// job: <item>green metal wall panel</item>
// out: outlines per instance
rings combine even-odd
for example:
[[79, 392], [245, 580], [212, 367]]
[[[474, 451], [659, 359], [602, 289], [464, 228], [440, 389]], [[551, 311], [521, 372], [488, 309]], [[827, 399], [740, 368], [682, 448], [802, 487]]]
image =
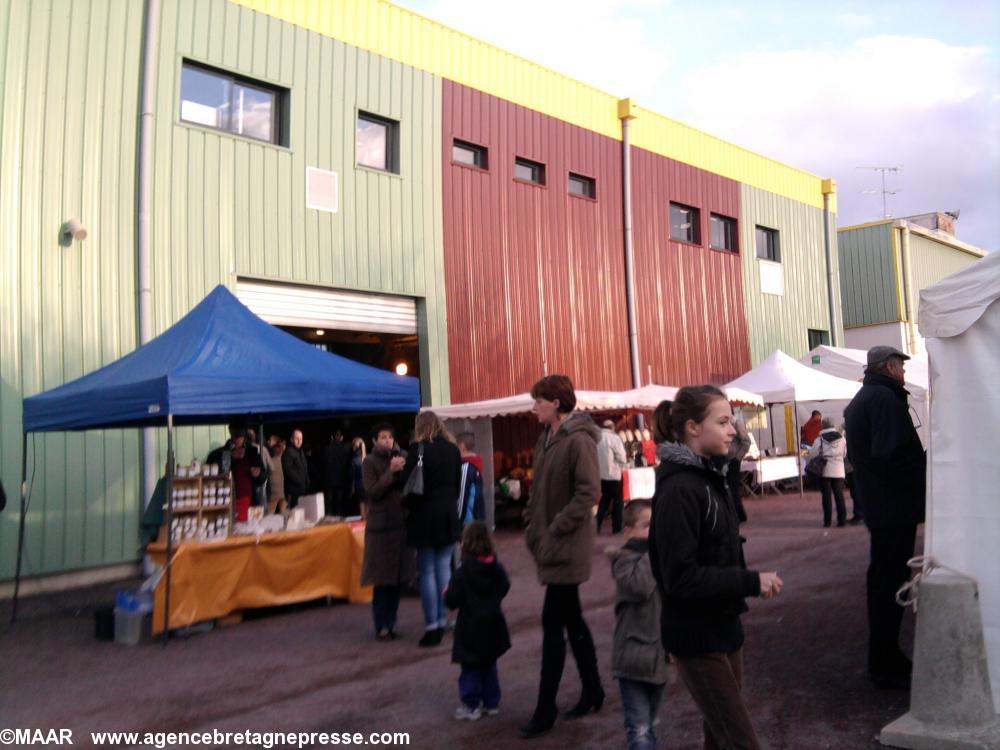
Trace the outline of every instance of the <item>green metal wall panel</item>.
[[[166, 329], [220, 282], [232, 287], [240, 275], [418, 297], [425, 402], [448, 403], [441, 197], [441, 79], [222, 0], [163, 0], [160, 26], [155, 124], [152, 253], [154, 335]], [[20, 472], [21, 398], [65, 382], [119, 358], [136, 346], [136, 162], [144, 3], [127, 0], [0, 0], [0, 386], [0, 475], [15, 505]], [[108, 431], [33, 437], [36, 470], [28, 518], [26, 576], [136, 560], [141, 509], [137, 431]], [[179, 122], [181, 62], [189, 58], [290, 89], [290, 143], [285, 149]], [[359, 108], [400, 121], [400, 175], [389, 175], [354, 167], [355, 117]], [[340, 175], [340, 208], [334, 215], [305, 208], [305, 166], [331, 169]], [[204, 454], [223, 437], [221, 429], [183, 428], [177, 434], [178, 460]], [[0, 581], [14, 576], [18, 513], [0, 513]], [[90, 230], [87, 240], [65, 249], [57, 244], [59, 225], [77, 215]], [[160, 459], [166, 457], [163, 431], [159, 431]]]
[[[827, 298], [823, 210], [747, 185], [741, 185], [742, 221], [740, 240], [743, 270], [744, 294], [750, 342], [751, 363], [754, 367], [779, 348], [787, 354], [796, 358], [808, 352], [808, 329], [832, 331]], [[759, 265], [755, 250], [755, 230], [756, 224], [778, 230], [784, 279], [784, 294], [779, 296], [761, 293]], [[840, 299], [836, 270], [836, 254], [834, 249], [834, 299]], [[831, 213], [831, 226], [835, 226], [837, 216]], [[834, 320], [837, 331], [841, 331], [839, 320]]]
[[[0, 321], [0, 473], [12, 507], [0, 516], [0, 579], [13, 577], [19, 514], [16, 510], [21, 460], [21, 398], [60, 384], [116, 359], [135, 347], [135, 270], [133, 261], [135, 154], [142, 4], [121, 0], [0, 0]], [[26, 576], [136, 559], [139, 514], [138, 440], [134, 432], [35, 435], [29, 450], [29, 477], [34, 477], [26, 528]], [[62, 222], [78, 216], [90, 232], [86, 241], [62, 248], [57, 239]]]
[[912, 266], [911, 270], [916, 308], [919, 311], [919, 292], [944, 278], [965, 268], [978, 260], [976, 256], [954, 247], [911, 232], [910, 237], [910, 255]]
[[[423, 311], [424, 399], [433, 403], [447, 403], [449, 391], [444, 316], [441, 186], [441, 80], [435, 76], [223, 0], [179, 0], [163, 3], [156, 107], [155, 206], [170, 206], [153, 217], [155, 331], [166, 328], [218, 283], [232, 285], [238, 275], [418, 297]], [[179, 115], [181, 65], [186, 58], [289, 89], [290, 138], [287, 149], [181, 122]], [[399, 174], [391, 174], [355, 166], [355, 125], [359, 109], [399, 122]], [[336, 215], [305, 208], [305, 170], [308, 165], [338, 173], [340, 205]]]
[[897, 292], [897, 268], [892, 235], [894, 230], [891, 221], [838, 232], [841, 288], [841, 304], [845, 328], [856, 327], [900, 320], [899, 300]]

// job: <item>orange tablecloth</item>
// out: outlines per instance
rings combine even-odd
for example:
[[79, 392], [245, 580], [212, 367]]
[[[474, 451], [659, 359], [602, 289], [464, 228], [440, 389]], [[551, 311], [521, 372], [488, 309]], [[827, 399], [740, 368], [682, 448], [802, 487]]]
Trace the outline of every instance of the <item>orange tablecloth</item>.
[[[175, 548], [172, 569], [169, 627], [177, 628], [221, 617], [241, 609], [290, 604], [329, 596], [347, 599], [353, 603], [371, 602], [372, 588], [359, 585], [364, 548], [364, 525], [333, 524], [301, 531], [269, 534], [260, 537], [244, 536], [209, 542], [182, 542]], [[166, 576], [156, 588], [153, 624], [153, 633], [163, 632]], [[162, 565], [166, 555], [165, 541], [149, 545], [148, 550], [153, 561]]]

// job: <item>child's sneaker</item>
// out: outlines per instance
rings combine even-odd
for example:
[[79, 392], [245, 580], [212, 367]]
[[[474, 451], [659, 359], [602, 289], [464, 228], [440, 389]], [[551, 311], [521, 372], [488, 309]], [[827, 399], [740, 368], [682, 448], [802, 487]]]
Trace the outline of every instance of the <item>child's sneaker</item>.
[[488, 716], [497, 716], [499, 713], [499, 707], [492, 708], [483, 708], [484, 713]]
[[479, 707], [472, 709], [463, 704], [463, 705], [456, 709], [454, 713], [454, 718], [457, 720], [464, 720], [475, 721], [481, 718], [481, 711]]

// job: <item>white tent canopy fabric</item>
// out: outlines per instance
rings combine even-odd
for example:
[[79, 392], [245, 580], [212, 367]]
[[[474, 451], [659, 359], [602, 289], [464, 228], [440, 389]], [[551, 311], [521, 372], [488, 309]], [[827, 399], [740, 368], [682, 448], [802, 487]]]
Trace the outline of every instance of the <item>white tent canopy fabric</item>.
[[931, 399], [925, 551], [938, 562], [977, 579], [991, 685], [995, 706], [1000, 714], [1000, 579], [997, 575], [1000, 544], [1000, 462], [994, 437], [1000, 418], [1000, 391], [995, 386], [1000, 367], [1000, 252], [995, 252], [920, 292], [919, 325], [929, 354]]
[[[576, 409], [583, 411], [602, 411], [624, 409], [654, 409], [662, 400], [673, 400], [679, 388], [657, 385], [648, 385], [640, 388], [621, 391], [594, 391], [580, 390], [576, 391], [577, 402]], [[422, 411], [430, 410], [443, 419], [472, 419], [482, 417], [494, 417], [530, 413], [535, 402], [527, 392], [509, 397], [447, 406], [424, 407]], [[725, 387], [727, 395], [732, 404], [763, 406], [764, 400], [761, 395], [744, 389]]]
[[[812, 369], [849, 380], [859, 380], [863, 378], [867, 360], [867, 350], [820, 345], [816, 347], [798, 361]], [[915, 354], [906, 364], [906, 387], [913, 397], [925, 400], [929, 382], [927, 354]]]
[[[851, 380], [862, 380], [867, 362], [867, 350], [844, 348], [821, 345], [813, 349], [798, 361], [815, 370]], [[929, 441], [929, 417], [928, 394], [929, 386], [928, 361], [926, 353], [913, 355], [906, 363], [905, 374], [905, 387], [910, 392], [909, 403], [912, 411], [911, 415], [922, 443], [926, 447]], [[843, 422], [843, 410], [846, 404], [830, 404], [829, 409], [823, 408], [824, 416], [829, 416], [838, 424]], [[815, 408], [816, 404], [809, 403], [802, 405], [807, 409]]]
[[806, 401], [851, 400], [861, 387], [860, 383], [815, 370], [797, 361], [780, 350], [776, 350], [772, 355], [754, 369], [727, 384], [726, 388], [739, 388], [761, 395], [765, 403], [785, 403]]

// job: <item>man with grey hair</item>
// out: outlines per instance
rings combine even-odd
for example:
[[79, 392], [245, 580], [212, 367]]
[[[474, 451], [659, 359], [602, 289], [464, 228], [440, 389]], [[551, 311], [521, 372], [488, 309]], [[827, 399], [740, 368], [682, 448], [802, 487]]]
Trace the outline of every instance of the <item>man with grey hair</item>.
[[848, 456], [854, 468], [856, 487], [865, 510], [865, 519], [870, 535], [870, 561], [867, 574], [867, 601], [869, 632], [868, 671], [875, 685], [884, 688], [909, 688], [912, 664], [898, 646], [902, 609], [895, 601], [896, 591], [910, 578], [907, 562], [913, 555], [917, 525], [925, 520], [926, 456], [909, 414], [907, 399], [908, 393], [903, 386], [906, 354], [890, 346], [876, 346], [868, 351], [863, 386], [845, 410]]

